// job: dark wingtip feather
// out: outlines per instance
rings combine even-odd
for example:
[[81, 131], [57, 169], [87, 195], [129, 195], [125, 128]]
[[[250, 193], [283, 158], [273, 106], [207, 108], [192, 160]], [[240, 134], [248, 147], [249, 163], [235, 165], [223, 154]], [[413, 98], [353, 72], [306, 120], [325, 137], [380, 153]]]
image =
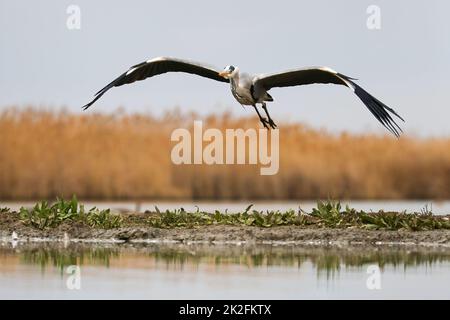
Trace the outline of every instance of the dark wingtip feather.
[[82, 105], [82, 110], [84, 111], [90, 107], [97, 99], [97, 96], [95, 99], [90, 102], [83, 106]]
[[104, 94], [110, 89], [116, 85], [124, 76], [125, 75], [121, 75], [121, 76], [113, 81], [96, 93], [93, 100], [87, 104], [82, 107], [83, 111], [87, 109], [93, 104]]
[[354, 88], [355, 93], [375, 117], [384, 127], [398, 138], [404, 132], [399, 125], [395, 121], [389, 113], [393, 114], [395, 116], [404, 122], [405, 121], [397, 112], [380, 101], [371, 95], [366, 91], [351, 80], [351, 78], [340, 74], [345, 80], [350, 82]]
[[82, 107], [83, 111], [87, 109], [94, 103], [104, 94], [110, 89], [120, 84], [126, 76], [126, 75], [128, 71], [127, 71], [111, 82], [96, 93], [93, 100], [87, 104]]
[[92, 104], [93, 103], [89, 103], [87, 104], [83, 106], [82, 107], [83, 112], [84, 111], [89, 108]]
[[82, 107], [82, 110], [86, 110], [87, 109], [95, 103], [109, 88], [105, 89], [104, 88], [102, 92], [101, 90], [100, 93], [95, 95], [94, 99]]

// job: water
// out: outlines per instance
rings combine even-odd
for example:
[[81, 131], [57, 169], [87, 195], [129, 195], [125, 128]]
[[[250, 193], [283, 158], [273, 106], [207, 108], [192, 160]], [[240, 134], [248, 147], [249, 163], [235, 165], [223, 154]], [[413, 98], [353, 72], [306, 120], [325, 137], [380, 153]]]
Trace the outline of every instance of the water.
[[[345, 299], [349, 298], [364, 299], [450, 299], [450, 249], [404, 247], [374, 248], [344, 248], [277, 246], [238, 246], [150, 245], [124, 244], [120, 245], [52, 244], [19, 244], [14, 247], [11, 243], [0, 243], [0, 299], [24, 298], [29, 299], [239, 299]], [[196, 205], [202, 210], [212, 212], [216, 210], [233, 212], [245, 210], [249, 203], [254, 203], [257, 210], [279, 210], [296, 209], [300, 206], [303, 210], [310, 211], [317, 203], [309, 201], [286, 202], [154, 202], [86, 202], [86, 207], [111, 208], [116, 211], [153, 210], [155, 205], [163, 210], [183, 207], [187, 210], [196, 210]], [[420, 212], [426, 205], [436, 214], [450, 214], [450, 201], [438, 202], [419, 200], [415, 201], [343, 201], [359, 210], [376, 211], [380, 209], [396, 211]], [[70, 265], [80, 266], [81, 289], [68, 289], [67, 281], [73, 279], [67, 272]], [[376, 272], [380, 268], [380, 289], [369, 289], [367, 285], [371, 270]], [[32, 202], [18, 203], [1, 202], [0, 207], [6, 206], [16, 210], [22, 206], [32, 206]]]
[[[161, 244], [143, 245], [134, 244], [110, 245], [65, 244], [60, 243], [22, 244], [0, 243], [0, 299], [24, 298], [29, 299], [243, 299], [324, 299], [332, 298], [343, 299], [351, 298], [362, 299], [450, 299], [450, 250], [430, 248], [419, 249], [414, 247], [360, 248], [301, 247], [297, 246], [222, 246]], [[80, 266], [80, 289], [73, 288], [73, 275], [67, 273], [70, 265]], [[380, 277], [375, 275], [379, 267]]]
[[[216, 210], [223, 212], [228, 209], [229, 212], [234, 212], [243, 211], [250, 204], [254, 204], [253, 209], [265, 211], [266, 210], [287, 210], [291, 209], [298, 210], [299, 207], [306, 211], [311, 211], [312, 208], [317, 206], [316, 201], [271, 201], [223, 202], [218, 201], [210, 202], [200, 201], [180, 202], [156, 201], [134, 202], [130, 201], [124, 202], [83, 202], [87, 208], [95, 206], [101, 209], [111, 208], [116, 211], [143, 211], [147, 210], [154, 211], [156, 205], [161, 210], [173, 209], [182, 207], [188, 211], [196, 211], [197, 207], [201, 210], [208, 212], [213, 212]], [[434, 214], [442, 215], [450, 214], [450, 201], [416, 200], [410, 200], [392, 201], [388, 200], [366, 201], [352, 201], [341, 201], [343, 208], [346, 204], [358, 210], [371, 211], [378, 211], [382, 209], [386, 211], [395, 211], [420, 212], [426, 207], [432, 210]], [[33, 206], [35, 202], [0, 202], [0, 207], [8, 207], [13, 210], [17, 210], [22, 206], [29, 207]]]

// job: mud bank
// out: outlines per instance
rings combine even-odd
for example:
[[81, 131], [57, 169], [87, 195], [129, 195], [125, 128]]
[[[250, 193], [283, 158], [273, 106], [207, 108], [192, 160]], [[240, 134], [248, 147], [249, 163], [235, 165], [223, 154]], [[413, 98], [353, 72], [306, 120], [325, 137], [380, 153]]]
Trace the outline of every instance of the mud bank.
[[[0, 236], [3, 241], [36, 242], [49, 241], [98, 242], [156, 242], [231, 244], [281, 244], [341, 245], [356, 245], [369, 246], [390, 245], [450, 247], [450, 230], [416, 231], [400, 230], [396, 231], [380, 230], [365, 230], [353, 227], [344, 229], [295, 226], [278, 226], [267, 228], [248, 226], [214, 225], [201, 226], [192, 228], [178, 228], [166, 229], [147, 226], [134, 217], [130, 218], [124, 226], [108, 230], [89, 227], [81, 223], [73, 222], [66, 222], [54, 228], [40, 230], [27, 225], [20, 221], [16, 214], [9, 213], [0, 215]], [[12, 237], [13, 231], [17, 237]]]

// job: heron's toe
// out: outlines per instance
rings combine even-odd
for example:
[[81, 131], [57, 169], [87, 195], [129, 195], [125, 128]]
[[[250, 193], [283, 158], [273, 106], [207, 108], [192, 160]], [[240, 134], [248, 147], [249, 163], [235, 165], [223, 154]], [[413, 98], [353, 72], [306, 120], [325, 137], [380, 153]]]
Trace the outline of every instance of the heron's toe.
[[261, 121], [264, 127], [270, 130], [269, 124], [270, 125], [268, 121], [264, 118], [262, 118]]

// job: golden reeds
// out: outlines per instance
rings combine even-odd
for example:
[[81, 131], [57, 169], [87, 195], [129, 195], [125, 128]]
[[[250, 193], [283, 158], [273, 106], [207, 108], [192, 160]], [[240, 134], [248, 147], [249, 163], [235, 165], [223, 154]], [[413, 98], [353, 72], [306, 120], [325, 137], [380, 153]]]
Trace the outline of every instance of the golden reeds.
[[[366, 135], [360, 136], [347, 134], [335, 135], [307, 128], [303, 125], [279, 123], [280, 131], [280, 172], [273, 176], [260, 176], [258, 166], [242, 165], [173, 165], [170, 158], [170, 152], [175, 143], [169, 140], [173, 129], [181, 127], [191, 128], [194, 119], [199, 119], [194, 115], [180, 115], [174, 112], [160, 118], [141, 115], [128, 115], [120, 113], [116, 115], [54, 113], [29, 109], [20, 111], [9, 109], [0, 115], [0, 199], [35, 199], [76, 196], [86, 199], [236, 199], [308, 199], [331, 198], [374, 199], [414, 199], [421, 198], [450, 199], [450, 139], [416, 139], [405, 136], [398, 140], [387, 136]], [[259, 124], [254, 117], [237, 119], [226, 115], [204, 117], [204, 127], [227, 128], [259, 128]]]

